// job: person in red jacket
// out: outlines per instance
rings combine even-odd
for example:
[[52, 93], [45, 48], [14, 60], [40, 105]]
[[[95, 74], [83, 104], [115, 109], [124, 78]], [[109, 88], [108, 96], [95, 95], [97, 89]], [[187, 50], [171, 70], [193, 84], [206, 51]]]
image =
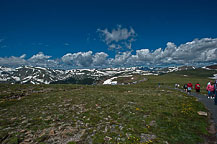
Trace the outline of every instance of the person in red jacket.
[[196, 85], [195, 83], [195, 88], [196, 92], [200, 92], [200, 84], [198, 82]]
[[187, 92], [190, 93], [193, 88], [193, 86], [191, 82], [190, 81], [187, 85]]

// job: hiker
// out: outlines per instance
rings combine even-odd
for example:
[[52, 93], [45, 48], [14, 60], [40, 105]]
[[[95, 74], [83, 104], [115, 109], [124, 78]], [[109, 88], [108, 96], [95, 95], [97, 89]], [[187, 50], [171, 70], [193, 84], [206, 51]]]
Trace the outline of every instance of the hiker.
[[207, 84], [207, 86], [211, 84], [212, 81], [209, 81]]
[[187, 85], [187, 92], [190, 93], [191, 93], [191, 91], [193, 87], [192, 83], [190, 81]]
[[178, 88], [179, 86], [180, 85], [176, 83], [175, 86], [175, 88]]
[[217, 105], [217, 80], [215, 80], [214, 87], [214, 96], [215, 94], [214, 104]]
[[196, 85], [195, 83], [195, 88], [196, 92], [198, 92], [199, 94], [200, 90], [200, 84], [198, 82]]
[[187, 93], [187, 84], [184, 84], [183, 88], [185, 92], [186, 91]]
[[211, 84], [207, 86], [206, 90], [208, 91], [208, 99], [214, 99], [214, 85], [212, 81]]

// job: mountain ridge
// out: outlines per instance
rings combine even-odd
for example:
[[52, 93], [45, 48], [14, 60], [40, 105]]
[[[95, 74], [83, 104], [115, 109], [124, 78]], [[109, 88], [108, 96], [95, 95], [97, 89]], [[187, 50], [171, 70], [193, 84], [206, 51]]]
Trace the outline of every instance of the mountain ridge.
[[[99, 81], [116, 76], [120, 76], [136, 74], [143, 75], [155, 75], [183, 70], [196, 69], [195, 67], [191, 66], [176, 66], [163, 68], [155, 67], [140, 67], [120, 68], [116, 68], [94, 69], [77, 69], [65, 70], [46, 68], [41, 67], [25, 66], [15, 68], [11, 68], [3, 66], [0, 66], [0, 83], [19, 84], [60, 84], [64, 83], [83, 84], [94, 84], [98, 82]], [[211, 69], [216, 67], [214, 66], [209, 66], [205, 67], [202, 68], [206, 69]], [[87, 81], [87, 83], [84, 82]]]

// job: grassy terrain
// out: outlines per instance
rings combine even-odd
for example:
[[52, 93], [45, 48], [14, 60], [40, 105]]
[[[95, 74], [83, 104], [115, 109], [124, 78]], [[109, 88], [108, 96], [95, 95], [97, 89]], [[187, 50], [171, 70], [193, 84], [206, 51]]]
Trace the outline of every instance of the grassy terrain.
[[203, 136], [208, 135], [207, 128], [209, 124], [208, 118], [197, 114], [198, 111], [207, 111], [202, 104], [198, 102], [195, 98], [174, 90], [170, 90], [165, 87], [158, 88], [158, 83], [165, 85], [174, 86], [175, 83], [183, 84], [189, 81], [193, 83], [200, 82], [202, 85], [202, 90], [205, 94], [205, 86], [208, 80], [206, 77], [192, 76], [184, 76], [178, 72], [159, 76], [147, 76], [148, 80], [135, 85], [99, 86], [65, 85], [0, 85], [0, 143], [70, 143], [98, 143], [141, 143], [146, 144], [151, 143], [190, 144], [203, 142]]

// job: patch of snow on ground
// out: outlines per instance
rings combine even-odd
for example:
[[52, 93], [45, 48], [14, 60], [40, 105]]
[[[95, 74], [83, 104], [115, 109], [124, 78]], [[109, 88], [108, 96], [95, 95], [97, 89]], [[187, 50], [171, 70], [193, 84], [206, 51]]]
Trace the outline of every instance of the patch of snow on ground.
[[34, 76], [27, 76], [27, 77], [23, 79], [28, 80], [32, 78]]
[[8, 72], [13, 71], [15, 70], [11, 68], [1, 67], [2, 70]]
[[113, 77], [109, 79], [108, 79], [105, 81], [104, 81], [103, 85], [109, 84], [110, 86], [112, 84], [112, 80], [116, 79], [118, 77]]
[[7, 79], [5, 78], [0, 78], [0, 81], [7, 81]]
[[44, 80], [42, 79], [36, 79], [36, 81], [43, 83], [44, 83]]
[[34, 67], [42, 70], [46, 70], [45, 71], [48, 69], [40, 67]]
[[157, 75], [159, 74], [147, 73], [145, 73], [143, 74], [141, 75]]
[[12, 76], [12, 78], [16, 81], [20, 81], [20, 77]]
[[34, 84], [36, 83], [32, 81], [30, 83]]
[[123, 76], [118, 76], [121, 77], [132, 77], [134, 75], [121, 75]]
[[217, 80], [217, 74], [214, 74], [212, 78], [211, 76], [210, 79], [214, 79]]

